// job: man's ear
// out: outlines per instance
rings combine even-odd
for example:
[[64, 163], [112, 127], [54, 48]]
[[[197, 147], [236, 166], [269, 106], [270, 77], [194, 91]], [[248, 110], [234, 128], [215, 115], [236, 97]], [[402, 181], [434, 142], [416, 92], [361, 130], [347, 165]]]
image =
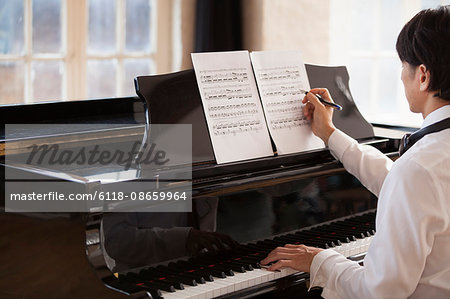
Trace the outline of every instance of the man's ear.
[[426, 66], [424, 64], [420, 64], [418, 68], [418, 76], [420, 87], [420, 91], [427, 91], [429, 86], [430, 80], [430, 73]]

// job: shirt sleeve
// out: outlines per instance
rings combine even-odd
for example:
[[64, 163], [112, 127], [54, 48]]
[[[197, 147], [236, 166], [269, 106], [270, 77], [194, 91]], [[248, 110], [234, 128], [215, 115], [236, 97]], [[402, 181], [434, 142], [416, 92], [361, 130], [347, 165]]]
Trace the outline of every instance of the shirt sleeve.
[[392, 166], [393, 161], [387, 157], [380, 151], [373, 147], [368, 145], [361, 145], [355, 140], [341, 131], [336, 129], [329, 138], [328, 145], [329, 149], [334, 157], [342, 162], [347, 171], [358, 178], [363, 185], [374, 194], [378, 197], [385, 178]]
[[426, 260], [431, 251], [435, 237], [445, 229], [445, 221], [442, 217], [441, 209], [443, 208], [433, 184], [433, 177], [423, 167], [411, 161], [402, 161], [401, 165], [392, 168], [381, 191], [377, 213], [377, 230], [364, 261], [364, 267], [331, 250], [326, 250], [316, 255], [311, 266], [311, 287], [320, 286], [324, 288], [322, 295], [326, 298], [405, 298], [411, 295], [417, 287], [425, 266]]

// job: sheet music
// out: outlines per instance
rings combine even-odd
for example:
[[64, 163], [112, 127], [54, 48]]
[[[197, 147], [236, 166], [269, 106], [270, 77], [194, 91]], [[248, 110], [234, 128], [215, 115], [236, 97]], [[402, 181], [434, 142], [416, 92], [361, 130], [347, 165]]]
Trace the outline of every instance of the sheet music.
[[303, 105], [301, 102], [304, 96], [304, 91], [310, 89], [305, 67], [299, 51], [258, 51], [251, 53], [251, 58], [266, 118], [269, 131], [276, 146], [278, 154], [286, 154], [315, 149], [324, 147], [323, 141], [313, 134], [309, 123], [303, 115]]
[[197, 53], [191, 54], [211, 139], [217, 163], [223, 163], [273, 155], [271, 143], [252, 70], [248, 51]]

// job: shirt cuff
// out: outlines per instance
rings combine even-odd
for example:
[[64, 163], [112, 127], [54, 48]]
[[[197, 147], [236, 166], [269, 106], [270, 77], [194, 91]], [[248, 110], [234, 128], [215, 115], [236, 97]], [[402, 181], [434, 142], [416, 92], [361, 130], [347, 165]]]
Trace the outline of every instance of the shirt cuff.
[[336, 129], [330, 136], [328, 140], [328, 147], [332, 155], [337, 159], [341, 161], [343, 156], [346, 149], [352, 145], [352, 144], [357, 143], [357, 141], [340, 130]]
[[327, 270], [322, 268], [322, 266], [326, 260], [334, 256], [338, 256], [341, 255], [332, 249], [328, 249], [319, 252], [313, 259], [310, 269], [310, 289], [317, 286], [324, 287], [326, 283], [328, 278], [328, 274]]

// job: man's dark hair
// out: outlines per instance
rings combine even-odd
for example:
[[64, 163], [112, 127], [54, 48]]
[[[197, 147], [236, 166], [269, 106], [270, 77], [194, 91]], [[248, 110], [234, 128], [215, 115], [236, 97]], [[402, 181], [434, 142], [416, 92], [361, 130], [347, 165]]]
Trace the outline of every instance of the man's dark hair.
[[450, 102], [450, 4], [433, 9], [422, 10], [409, 21], [402, 29], [397, 39], [396, 47], [400, 60], [416, 67], [423, 63], [430, 72], [430, 80], [429, 91], [436, 91], [435, 95]]

